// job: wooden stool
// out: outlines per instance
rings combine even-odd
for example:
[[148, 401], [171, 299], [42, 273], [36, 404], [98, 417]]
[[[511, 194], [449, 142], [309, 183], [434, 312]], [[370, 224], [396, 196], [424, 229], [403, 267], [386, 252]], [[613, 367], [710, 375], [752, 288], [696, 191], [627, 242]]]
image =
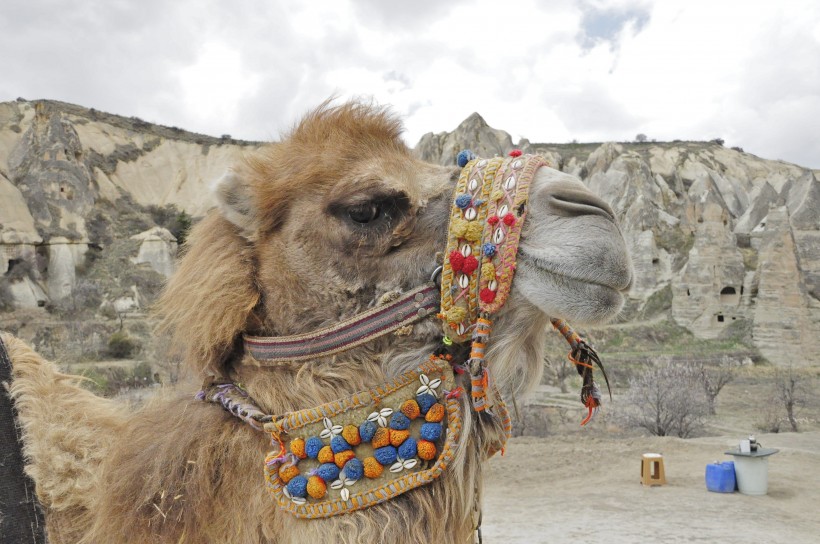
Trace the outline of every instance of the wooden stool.
[[641, 478], [642, 485], [654, 486], [657, 485], [663, 485], [667, 483], [665, 477], [663, 458], [661, 454], [653, 453], [646, 453], [642, 455]]

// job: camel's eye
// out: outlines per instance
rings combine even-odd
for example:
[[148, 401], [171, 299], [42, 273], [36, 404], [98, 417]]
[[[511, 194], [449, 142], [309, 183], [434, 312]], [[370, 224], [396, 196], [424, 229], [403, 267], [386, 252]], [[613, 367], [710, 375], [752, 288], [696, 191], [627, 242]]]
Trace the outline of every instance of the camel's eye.
[[369, 202], [364, 204], [354, 206], [348, 209], [347, 212], [350, 219], [354, 222], [361, 225], [366, 225], [380, 218], [382, 214], [382, 207], [380, 203], [374, 202]]

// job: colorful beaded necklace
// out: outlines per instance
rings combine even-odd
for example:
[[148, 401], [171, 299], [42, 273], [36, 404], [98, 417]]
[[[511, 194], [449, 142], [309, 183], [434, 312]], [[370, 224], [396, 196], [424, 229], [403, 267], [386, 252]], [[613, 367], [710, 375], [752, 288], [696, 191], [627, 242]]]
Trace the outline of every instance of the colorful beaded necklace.
[[[301, 518], [318, 518], [349, 512], [376, 504], [437, 479], [451, 462], [460, 439], [463, 416], [459, 399], [463, 391], [453, 374], [468, 372], [472, 409], [494, 416], [506, 433], [502, 441], [491, 446], [490, 454], [502, 449], [511, 431], [510, 418], [500, 394], [493, 385], [485, 354], [494, 316], [509, 297], [519, 240], [527, 209], [529, 187], [537, 169], [547, 164], [543, 158], [514, 151], [506, 158], [481, 159], [464, 150], [457, 158], [462, 171], [456, 186], [449, 222], [446, 257], [441, 269], [440, 312], [444, 330], [443, 347], [414, 370], [378, 386], [326, 404], [278, 416], [264, 414], [241, 387], [232, 383], [209, 384], [197, 397], [218, 404], [243, 421], [270, 434], [274, 447], [265, 460], [267, 486], [280, 507]], [[320, 331], [288, 337], [245, 337], [245, 349], [260, 365], [305, 360], [337, 354], [421, 320], [434, 312], [436, 287], [431, 281], [378, 307]], [[584, 425], [599, 408], [601, 395], [592, 378], [593, 364], [601, 365], [596, 353], [560, 319], [551, 320], [571, 345], [570, 359], [583, 377], [581, 400], [590, 409]], [[448, 347], [471, 341], [469, 359], [455, 362]]]

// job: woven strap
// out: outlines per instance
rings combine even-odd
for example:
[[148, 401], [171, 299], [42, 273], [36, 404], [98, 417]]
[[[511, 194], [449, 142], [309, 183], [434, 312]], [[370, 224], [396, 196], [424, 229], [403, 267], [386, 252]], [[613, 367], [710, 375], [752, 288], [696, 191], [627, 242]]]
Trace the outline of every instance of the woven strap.
[[443, 266], [441, 292], [441, 314], [445, 335], [457, 342], [464, 342], [471, 338], [478, 316], [495, 314], [506, 301], [512, 283], [521, 230], [526, 216], [529, 188], [538, 168], [547, 164], [542, 157], [535, 155], [523, 155], [504, 158], [475, 159], [466, 164], [457, 183], [450, 219], [445, 261]]
[[400, 296], [395, 300], [348, 319], [330, 327], [298, 335], [275, 337], [244, 336], [245, 351], [260, 363], [265, 364], [288, 361], [303, 361], [333, 355], [360, 345], [414, 323], [435, 313], [439, 305], [438, 287], [434, 284], [429, 283]]

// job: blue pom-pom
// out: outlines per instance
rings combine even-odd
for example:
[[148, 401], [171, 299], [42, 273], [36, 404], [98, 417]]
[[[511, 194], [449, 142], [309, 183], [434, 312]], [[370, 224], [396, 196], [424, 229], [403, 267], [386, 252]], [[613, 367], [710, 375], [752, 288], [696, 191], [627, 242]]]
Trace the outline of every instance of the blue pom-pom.
[[334, 453], [339, 453], [343, 451], [350, 450], [351, 448], [350, 444], [340, 435], [337, 435], [332, 438], [331, 443], [331, 448]]
[[356, 458], [352, 458], [345, 464], [344, 469], [345, 476], [349, 479], [353, 480], [357, 480], [361, 479], [364, 475], [364, 469], [362, 461]]
[[441, 423], [425, 423], [421, 425], [420, 434], [420, 438], [424, 440], [435, 441], [439, 439], [441, 435]]
[[460, 194], [455, 200], [456, 206], [462, 209], [469, 207], [472, 202], [472, 197], [468, 194]]
[[305, 452], [309, 458], [314, 459], [317, 457], [319, 452], [324, 445], [323, 441], [319, 437], [314, 436], [307, 438], [305, 445]]
[[289, 481], [287, 485], [287, 489], [289, 493], [292, 497], [296, 497], [305, 498], [307, 494], [307, 485], [308, 481], [306, 477], [301, 475], [297, 475]]
[[340, 469], [333, 463], [322, 463], [316, 470], [315, 474], [322, 478], [326, 482], [331, 482], [335, 480], [339, 477]]
[[430, 394], [427, 393], [423, 394], [417, 395], [416, 400], [420, 408], [421, 414], [426, 414], [430, 407], [437, 402], [436, 398]]
[[458, 166], [462, 168], [466, 166], [467, 163], [475, 158], [475, 156], [470, 150], [466, 149], [458, 154], [457, 158], [457, 162]]
[[404, 413], [400, 412], [395, 412], [392, 416], [390, 423], [390, 428], [396, 430], [405, 430], [409, 428], [410, 424], [410, 420]]
[[382, 465], [389, 465], [395, 462], [397, 458], [397, 451], [395, 447], [391, 446], [385, 446], [375, 450], [374, 455], [375, 459]]
[[495, 245], [490, 243], [486, 243], [482, 246], [482, 250], [485, 256], [490, 257], [494, 256], [496, 253], [497, 249]]
[[401, 445], [398, 449], [398, 455], [403, 459], [408, 459], [415, 458], [417, 454], [417, 443], [415, 439], [409, 436]]
[[359, 428], [359, 432], [362, 442], [370, 442], [375, 434], [377, 427], [376, 423], [368, 420], [361, 424]]

